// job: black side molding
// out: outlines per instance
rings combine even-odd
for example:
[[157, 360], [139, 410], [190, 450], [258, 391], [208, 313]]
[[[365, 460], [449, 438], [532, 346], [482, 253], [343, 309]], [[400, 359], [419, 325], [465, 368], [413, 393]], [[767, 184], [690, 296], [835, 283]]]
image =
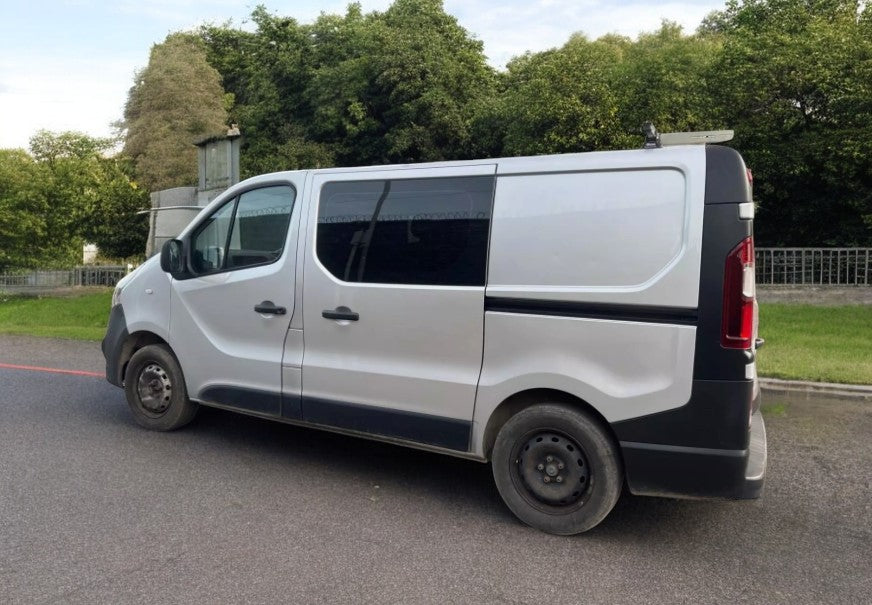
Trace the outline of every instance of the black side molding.
[[207, 405], [212, 404], [273, 417], [302, 421], [306, 423], [357, 431], [363, 433], [395, 438], [462, 452], [468, 452], [472, 425], [470, 421], [386, 408], [307, 397], [302, 398], [287, 393], [273, 392], [228, 385], [210, 385], [199, 393], [197, 400]]
[[698, 317], [696, 309], [686, 308], [580, 302], [555, 301], [532, 299], [485, 297], [485, 311], [584, 318], [637, 322], [685, 325], [695, 325]]
[[225, 385], [210, 385], [200, 392], [197, 399], [203, 402], [209, 402], [275, 416], [280, 415], [282, 410], [282, 393]]
[[303, 401], [303, 420], [307, 422], [378, 435], [398, 438], [458, 451], [468, 451], [472, 423], [468, 421], [405, 411], [305, 397]]

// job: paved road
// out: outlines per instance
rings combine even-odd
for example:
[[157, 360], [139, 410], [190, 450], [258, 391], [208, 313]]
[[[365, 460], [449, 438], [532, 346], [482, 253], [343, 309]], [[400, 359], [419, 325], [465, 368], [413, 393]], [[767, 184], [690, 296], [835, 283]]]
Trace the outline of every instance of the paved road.
[[[292, 427], [206, 409], [188, 429], [170, 434], [149, 433], [134, 426], [119, 390], [94, 377], [0, 369], [0, 596], [10, 603], [188, 603], [192, 602], [399, 603], [872, 603], [872, 404], [841, 401], [779, 401], [767, 417], [770, 443], [769, 483], [763, 500], [751, 502], [705, 502], [623, 497], [605, 523], [587, 534], [571, 538], [548, 536], [520, 525], [500, 502], [485, 465]], [[54, 367], [101, 370], [92, 344], [0, 339], [0, 362], [24, 363], [28, 347], [44, 345], [55, 350]]]

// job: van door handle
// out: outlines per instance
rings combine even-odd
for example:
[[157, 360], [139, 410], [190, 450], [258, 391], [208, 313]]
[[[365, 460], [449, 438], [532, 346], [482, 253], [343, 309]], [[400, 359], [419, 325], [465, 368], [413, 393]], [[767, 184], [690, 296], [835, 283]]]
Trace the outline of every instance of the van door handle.
[[359, 321], [359, 314], [350, 310], [348, 307], [340, 306], [335, 309], [322, 311], [322, 317], [329, 319], [336, 320]]
[[276, 306], [271, 300], [266, 300], [259, 304], [254, 307], [255, 312], [262, 314], [286, 315], [286, 308], [281, 306]]

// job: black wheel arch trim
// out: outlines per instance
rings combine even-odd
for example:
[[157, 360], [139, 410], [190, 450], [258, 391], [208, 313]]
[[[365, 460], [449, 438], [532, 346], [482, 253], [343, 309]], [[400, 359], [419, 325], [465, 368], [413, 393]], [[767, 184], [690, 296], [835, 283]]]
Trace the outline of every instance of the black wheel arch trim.
[[101, 343], [101, 349], [106, 361], [106, 378], [109, 383], [119, 387], [123, 387], [123, 373], [125, 360], [122, 359], [123, 350], [129, 336], [124, 310], [120, 303], [111, 308], [106, 333]]

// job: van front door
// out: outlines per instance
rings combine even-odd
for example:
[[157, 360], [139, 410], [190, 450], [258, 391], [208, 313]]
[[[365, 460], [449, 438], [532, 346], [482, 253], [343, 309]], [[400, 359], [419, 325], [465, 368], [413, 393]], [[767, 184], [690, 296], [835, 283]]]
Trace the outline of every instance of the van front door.
[[309, 221], [304, 283], [303, 417], [306, 421], [463, 451], [468, 449], [476, 389], [482, 361], [485, 276], [495, 168], [492, 164], [461, 167], [316, 174], [313, 180], [313, 205]]
[[[294, 211], [296, 188], [290, 183], [272, 183], [247, 190], [217, 208], [196, 227], [190, 237], [192, 279], [174, 280], [171, 301], [170, 344], [181, 365], [190, 397], [205, 402], [271, 415], [282, 414], [281, 366], [284, 342], [294, 310], [295, 259], [299, 211]], [[299, 400], [291, 402], [298, 410]]]

